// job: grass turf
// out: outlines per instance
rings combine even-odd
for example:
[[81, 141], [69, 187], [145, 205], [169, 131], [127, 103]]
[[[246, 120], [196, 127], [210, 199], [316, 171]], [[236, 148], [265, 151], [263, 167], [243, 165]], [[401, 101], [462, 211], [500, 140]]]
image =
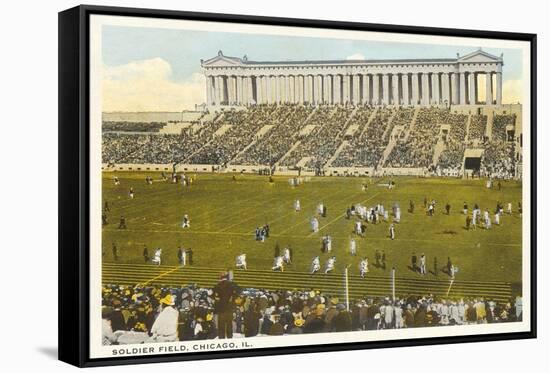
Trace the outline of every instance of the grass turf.
[[[177, 247], [192, 248], [194, 265], [205, 267], [234, 267], [236, 254], [246, 253], [249, 269], [270, 269], [273, 263], [274, 248], [277, 242], [281, 249], [288, 244], [293, 248], [293, 264], [286, 267], [284, 271], [309, 271], [312, 257], [320, 254], [322, 267], [330, 254], [321, 254], [321, 237], [328, 233], [333, 237], [332, 254], [337, 257], [336, 272], [340, 273], [348, 264], [352, 273], [357, 274], [360, 258], [366, 255], [369, 259], [371, 275], [387, 275], [393, 265], [400, 277], [421, 277], [410, 269], [411, 254], [426, 254], [428, 270], [433, 271], [435, 256], [440, 270], [426, 275], [430, 280], [447, 276], [441, 272], [449, 257], [460, 270], [456, 279], [474, 281], [501, 281], [519, 284], [521, 280], [521, 218], [517, 212], [517, 203], [521, 198], [521, 182], [503, 180], [501, 189], [486, 189], [484, 180], [403, 177], [395, 178], [396, 188], [391, 190], [377, 184], [387, 183], [388, 179], [378, 179], [331, 177], [312, 177], [310, 181], [295, 187], [288, 185], [288, 177], [276, 176], [271, 184], [266, 176], [237, 175], [234, 182], [232, 174], [198, 174], [191, 188], [164, 182], [157, 173], [117, 172], [121, 185], [114, 186], [112, 173], [103, 174], [103, 201], [108, 201], [111, 210], [108, 214], [109, 224], [103, 228], [104, 262], [114, 261], [111, 248], [113, 241], [118, 246], [120, 263], [143, 263], [143, 246], [147, 245], [151, 256], [157, 246], [163, 249], [162, 264], [177, 265]], [[389, 223], [369, 224], [365, 238], [356, 237], [358, 256], [349, 255], [349, 240], [353, 236], [354, 218], [347, 220], [344, 215], [347, 206], [360, 203], [369, 207], [381, 202], [388, 210], [397, 201], [402, 209], [401, 223], [396, 224], [396, 240], [389, 240]], [[476, 202], [482, 210], [488, 208], [492, 216], [497, 202], [513, 204], [514, 214], [501, 217], [501, 226], [493, 225], [492, 229], [466, 230], [462, 206], [465, 200], [471, 209]], [[309, 222], [320, 201], [327, 205], [327, 216], [320, 219], [320, 232], [311, 234]], [[263, 243], [254, 240], [255, 227], [270, 224], [270, 237]], [[437, 200], [436, 216], [427, 216], [423, 204], [424, 197]], [[375, 268], [375, 250], [382, 250], [386, 256], [386, 269]], [[181, 229], [183, 214], [189, 214], [192, 228]], [[128, 230], [117, 230], [120, 215], [126, 216]], [[301, 201], [301, 212], [294, 212], [293, 205], [295, 198]], [[443, 213], [447, 201], [452, 206], [450, 216]], [[407, 211], [411, 198], [415, 204], [414, 214]], [[153, 176], [153, 186], [145, 183], [145, 175]], [[135, 190], [135, 198], [130, 200], [128, 193], [130, 186]], [[361, 184], [369, 183], [368, 191], [362, 191]]]

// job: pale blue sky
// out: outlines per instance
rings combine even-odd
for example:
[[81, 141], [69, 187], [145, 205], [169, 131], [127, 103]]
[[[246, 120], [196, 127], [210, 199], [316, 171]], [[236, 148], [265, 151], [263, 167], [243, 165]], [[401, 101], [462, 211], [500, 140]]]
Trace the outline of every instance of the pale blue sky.
[[[440, 45], [371, 41], [348, 40], [312, 37], [300, 37], [200, 31], [177, 30], [120, 26], [103, 26], [102, 51], [104, 67], [103, 82], [103, 111], [176, 111], [193, 108], [206, 100], [205, 82], [200, 67], [200, 60], [215, 57], [220, 49], [227, 56], [242, 57], [246, 54], [250, 60], [262, 61], [309, 60], [332, 60], [345, 59], [353, 55], [361, 55], [368, 59], [455, 58], [457, 53], [463, 55], [478, 50], [478, 45], [463, 47]], [[488, 52], [497, 56], [504, 52], [503, 80], [503, 103], [521, 101], [522, 62], [520, 49], [501, 49], [483, 48]]]
[[[215, 56], [220, 48], [225, 55], [240, 57], [246, 54], [250, 60], [307, 60], [344, 59], [348, 56], [359, 53], [368, 59], [401, 58], [454, 58], [458, 52], [462, 55], [472, 52], [479, 47], [474, 44], [469, 47], [387, 42], [332, 39], [322, 38], [278, 36], [196, 31], [110, 26], [103, 26], [103, 62], [109, 66], [121, 65], [134, 61], [161, 57], [172, 66], [174, 80], [179, 81], [189, 79], [192, 73], [200, 72], [200, 59], [207, 59]], [[517, 49], [501, 49], [483, 48], [488, 52], [495, 55], [504, 54], [503, 79], [522, 79], [521, 51]]]

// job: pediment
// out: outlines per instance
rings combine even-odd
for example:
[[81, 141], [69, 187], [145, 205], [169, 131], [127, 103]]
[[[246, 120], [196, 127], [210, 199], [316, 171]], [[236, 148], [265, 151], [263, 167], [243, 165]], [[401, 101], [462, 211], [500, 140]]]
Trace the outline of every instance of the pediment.
[[458, 62], [464, 62], [468, 63], [472, 62], [477, 63], [500, 62], [502, 61], [502, 57], [498, 57], [481, 50], [477, 50], [479, 51], [476, 51], [461, 57], [458, 60]]
[[222, 56], [217, 56], [215, 57], [210, 59], [202, 62], [202, 66], [205, 67], [221, 67], [234, 66], [238, 66], [242, 65], [242, 61], [240, 59], [232, 57]]

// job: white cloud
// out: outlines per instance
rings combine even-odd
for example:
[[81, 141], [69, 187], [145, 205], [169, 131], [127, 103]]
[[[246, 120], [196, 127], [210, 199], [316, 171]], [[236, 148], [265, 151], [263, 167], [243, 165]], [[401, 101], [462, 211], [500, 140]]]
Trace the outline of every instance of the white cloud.
[[127, 64], [116, 66], [103, 66], [103, 111], [177, 111], [193, 109], [195, 104], [199, 104], [205, 102], [205, 80], [203, 75], [199, 73], [193, 74], [189, 80], [178, 82], [172, 80], [172, 69], [170, 64], [161, 58], [156, 58], [147, 60], [135, 61]]
[[[522, 102], [522, 80], [504, 80], [502, 88], [502, 104], [508, 104]], [[480, 75], [478, 82], [478, 96], [480, 100], [485, 100], [486, 87], [486, 79], [484, 75]], [[493, 90], [497, 89], [496, 88], [496, 84], [493, 80]], [[494, 95], [492, 99], [495, 99]]]
[[522, 80], [504, 80], [502, 89], [503, 91], [502, 96], [502, 100], [504, 104], [512, 103], [523, 102], [522, 95]]
[[355, 53], [355, 54], [350, 55], [345, 58], [348, 60], [365, 60], [366, 58], [363, 54], [359, 53]]

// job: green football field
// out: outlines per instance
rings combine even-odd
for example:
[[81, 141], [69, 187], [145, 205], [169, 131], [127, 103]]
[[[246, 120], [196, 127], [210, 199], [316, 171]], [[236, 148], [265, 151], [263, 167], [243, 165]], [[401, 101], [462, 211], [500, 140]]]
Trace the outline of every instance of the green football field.
[[[440, 279], [447, 275], [441, 271], [449, 257], [459, 269], [456, 280], [473, 281], [499, 281], [519, 284], [521, 280], [521, 218], [516, 209], [521, 197], [521, 182], [503, 180], [501, 189], [486, 189], [484, 180], [402, 177], [393, 179], [397, 186], [392, 191], [381, 185], [387, 183], [388, 179], [344, 177], [315, 177], [296, 187], [289, 186], [288, 177], [276, 176], [271, 184], [266, 176], [236, 175], [236, 182], [231, 174], [197, 174], [194, 184], [189, 187], [162, 181], [159, 173], [118, 173], [120, 185], [115, 187], [112, 173], [103, 174], [103, 201], [108, 201], [111, 211], [107, 213], [109, 224], [103, 228], [104, 262], [113, 262], [112, 243], [116, 243], [119, 253], [118, 263], [143, 264], [142, 250], [146, 244], [152, 257], [155, 247], [161, 247], [163, 265], [177, 265], [177, 249], [179, 245], [193, 250], [193, 262], [197, 267], [234, 268], [236, 254], [246, 253], [249, 269], [269, 270], [273, 264], [274, 248], [277, 243], [281, 249], [289, 244], [293, 251], [293, 264], [285, 267], [285, 271], [309, 271], [312, 258], [320, 254], [322, 267], [330, 254], [321, 254], [321, 236], [328, 234], [333, 237], [332, 254], [336, 256], [336, 272], [342, 272], [348, 264], [352, 274], [357, 274], [361, 257], [368, 256], [372, 276], [386, 276], [393, 265], [399, 277], [422, 277], [410, 269], [411, 254], [426, 254], [429, 273], [425, 279]], [[381, 202], [389, 210], [394, 203], [399, 203], [402, 211], [401, 223], [396, 224], [396, 240], [389, 240], [389, 223], [369, 224], [365, 238], [356, 237], [358, 256], [349, 255], [349, 240], [353, 237], [354, 219], [346, 220], [345, 209], [354, 203], [372, 207]], [[492, 229], [466, 230], [462, 206], [465, 200], [471, 209], [476, 202], [483, 211], [488, 207], [492, 217], [497, 202], [512, 202], [514, 210], [511, 216], [505, 213], [499, 227], [493, 224]], [[320, 231], [312, 234], [309, 223], [320, 201], [327, 206], [327, 216], [319, 218]], [[264, 242], [255, 241], [254, 229], [267, 223], [270, 227], [270, 237]], [[436, 216], [427, 216], [423, 205], [424, 197], [437, 200]], [[384, 251], [386, 258], [386, 269], [374, 267], [376, 250]], [[183, 214], [188, 214], [191, 220], [191, 228], [181, 228]], [[127, 230], [117, 229], [120, 215], [126, 216]], [[301, 212], [295, 212], [292, 205], [297, 198], [301, 203]], [[415, 202], [415, 213], [408, 212], [409, 199]], [[443, 212], [447, 201], [452, 206], [450, 216]], [[147, 185], [144, 178], [148, 175], [153, 177], [154, 185]], [[130, 186], [135, 190], [135, 199], [130, 199], [128, 193]], [[432, 273], [436, 257], [440, 271]], [[364, 183], [370, 184], [366, 192], [360, 187]]]

